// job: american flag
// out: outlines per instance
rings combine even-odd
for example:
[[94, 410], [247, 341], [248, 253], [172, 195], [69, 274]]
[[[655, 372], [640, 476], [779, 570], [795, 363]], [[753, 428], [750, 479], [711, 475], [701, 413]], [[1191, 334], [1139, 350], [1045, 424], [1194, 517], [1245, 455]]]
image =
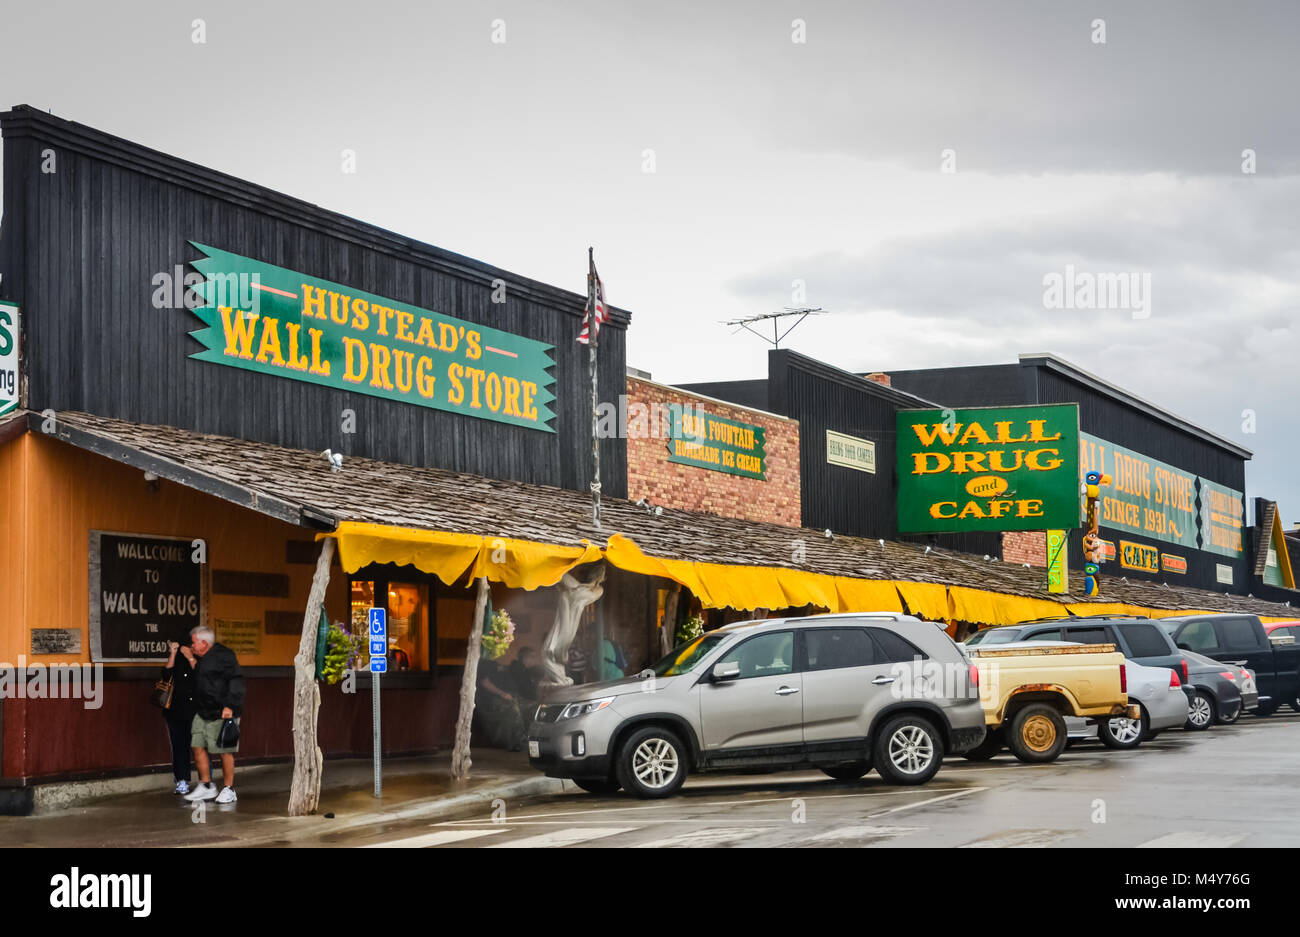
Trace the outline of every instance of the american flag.
[[[595, 308], [596, 312], [593, 336], [598, 339], [599, 327], [608, 321], [608, 311], [602, 282], [592, 267], [595, 284]], [[577, 339], [578, 343], [590, 344], [589, 327], [591, 323], [591, 302], [589, 297], [588, 305], [584, 311], [584, 319], [581, 331]]]

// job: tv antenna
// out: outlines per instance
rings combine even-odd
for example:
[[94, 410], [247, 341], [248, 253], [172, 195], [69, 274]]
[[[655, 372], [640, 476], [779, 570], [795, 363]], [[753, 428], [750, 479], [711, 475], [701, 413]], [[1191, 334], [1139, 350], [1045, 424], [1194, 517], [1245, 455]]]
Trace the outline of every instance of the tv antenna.
[[[783, 311], [757, 315], [740, 319], [724, 321], [723, 325], [740, 327], [732, 334], [736, 334], [742, 329], [747, 330], [768, 342], [775, 348], [779, 348], [779, 343], [810, 315], [827, 314], [822, 308], [785, 306]], [[771, 338], [755, 329], [755, 324], [771, 321], [773, 331]], [[784, 331], [780, 331], [782, 320], [792, 317], [798, 317]]]

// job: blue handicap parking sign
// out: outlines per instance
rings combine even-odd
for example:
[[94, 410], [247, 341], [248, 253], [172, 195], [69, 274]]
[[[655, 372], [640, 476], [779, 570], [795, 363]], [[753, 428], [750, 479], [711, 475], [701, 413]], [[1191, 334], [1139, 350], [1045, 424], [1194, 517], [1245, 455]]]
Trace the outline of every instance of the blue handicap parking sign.
[[386, 673], [386, 659], [388, 649], [386, 631], [386, 608], [369, 608], [368, 617], [370, 659], [369, 672], [374, 673]]

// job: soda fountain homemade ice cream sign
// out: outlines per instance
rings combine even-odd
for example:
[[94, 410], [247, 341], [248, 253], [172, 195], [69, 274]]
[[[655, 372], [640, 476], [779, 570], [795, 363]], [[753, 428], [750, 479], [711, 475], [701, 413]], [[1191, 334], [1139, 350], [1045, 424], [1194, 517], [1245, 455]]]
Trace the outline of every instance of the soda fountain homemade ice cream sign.
[[1080, 525], [1078, 409], [1076, 404], [1039, 406], [897, 411], [898, 526], [901, 532], [1014, 531], [1076, 528]]

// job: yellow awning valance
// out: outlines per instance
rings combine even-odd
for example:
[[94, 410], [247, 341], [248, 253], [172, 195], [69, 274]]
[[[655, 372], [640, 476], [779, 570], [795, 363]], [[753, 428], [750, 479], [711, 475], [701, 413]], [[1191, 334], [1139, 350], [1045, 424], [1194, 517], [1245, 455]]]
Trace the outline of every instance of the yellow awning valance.
[[337, 538], [342, 567], [351, 574], [372, 563], [411, 565], [450, 584], [468, 575], [527, 590], [554, 585], [572, 568], [604, 559], [624, 571], [673, 580], [689, 590], [705, 608], [778, 609], [809, 605], [837, 612], [908, 611], [931, 620], [958, 620], [991, 625], [1010, 624], [1057, 616], [1136, 615], [1157, 618], [1210, 612], [1152, 609], [1126, 603], [1067, 603], [940, 583], [846, 577], [782, 567], [700, 562], [647, 555], [631, 538], [614, 533], [603, 547], [584, 541], [576, 546], [344, 521], [332, 535]]
[[353, 573], [372, 563], [389, 563], [414, 566], [450, 585], [472, 570], [473, 578], [484, 577], [510, 587], [530, 590], [556, 584], [567, 571], [579, 565], [600, 560], [601, 548], [584, 541], [584, 546], [548, 544], [513, 539], [424, 530], [344, 521], [334, 534], [338, 541], [340, 561], [345, 571]]

